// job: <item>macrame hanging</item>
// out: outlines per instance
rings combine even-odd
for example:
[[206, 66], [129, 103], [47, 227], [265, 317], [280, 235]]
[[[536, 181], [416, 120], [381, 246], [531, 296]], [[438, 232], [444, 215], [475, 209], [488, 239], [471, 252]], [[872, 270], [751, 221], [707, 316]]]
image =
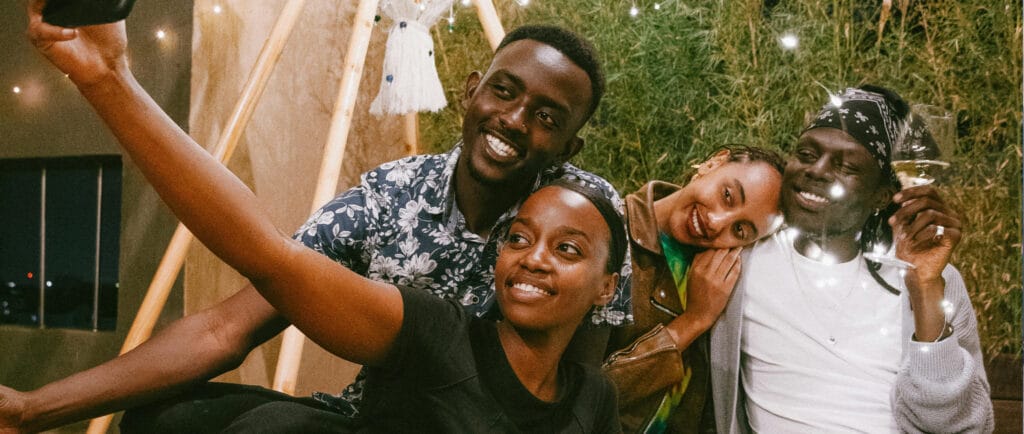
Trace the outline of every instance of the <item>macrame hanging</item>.
[[385, 114], [404, 114], [421, 111], [438, 111], [446, 105], [446, 99], [436, 69], [434, 59], [433, 43], [429, 30], [451, 6], [453, 0], [384, 0], [381, 4], [381, 12], [393, 20], [393, 25], [389, 33], [387, 41], [380, 89], [370, 108], [371, 113], [378, 116]]

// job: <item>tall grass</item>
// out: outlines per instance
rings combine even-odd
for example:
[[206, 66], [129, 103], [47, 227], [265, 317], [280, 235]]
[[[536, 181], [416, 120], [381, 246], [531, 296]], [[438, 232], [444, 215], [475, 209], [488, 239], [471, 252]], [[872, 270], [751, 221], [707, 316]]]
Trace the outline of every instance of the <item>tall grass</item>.
[[[680, 182], [684, 168], [720, 144], [741, 142], [787, 151], [808, 119], [826, 99], [827, 92], [867, 83], [891, 87], [912, 103], [927, 103], [945, 107], [956, 115], [958, 140], [955, 154], [949, 158], [955, 168], [942, 183], [949, 202], [965, 216], [968, 230], [952, 262], [962, 271], [975, 304], [985, 353], [1021, 352], [1021, 2], [1013, 0], [917, 1], [895, 0], [887, 14], [877, 2], [793, 0], [785, 1], [667, 0], [655, 11], [653, 0], [637, 0], [638, 16], [629, 17], [631, 2], [604, 0], [532, 0], [526, 8], [511, 0], [495, 0], [506, 30], [527, 22], [565, 25], [590, 37], [602, 54], [608, 80], [608, 94], [583, 134], [588, 144], [574, 162], [609, 179], [623, 193], [632, 191], [651, 178]], [[485, 68], [490, 54], [473, 10], [457, 6], [455, 31], [435, 29], [439, 69], [452, 105], [442, 112], [422, 117], [421, 132], [427, 149], [442, 150], [452, 145], [462, 117], [458, 105], [467, 72]], [[798, 37], [800, 46], [793, 50], [783, 49], [778, 39], [786, 33]]]

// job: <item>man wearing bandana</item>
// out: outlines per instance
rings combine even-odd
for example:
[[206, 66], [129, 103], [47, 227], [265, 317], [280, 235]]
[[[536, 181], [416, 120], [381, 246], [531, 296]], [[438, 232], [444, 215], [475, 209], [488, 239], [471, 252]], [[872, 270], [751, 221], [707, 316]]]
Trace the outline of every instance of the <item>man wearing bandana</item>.
[[[711, 355], [714, 408], [719, 432], [991, 432], [993, 417], [974, 314], [962, 277], [948, 261], [963, 232], [959, 215], [929, 185], [900, 190], [890, 167], [890, 145], [896, 140], [927, 135], [909, 115], [907, 105], [898, 95], [884, 88], [865, 86], [832, 98], [801, 134], [786, 167], [781, 194], [787, 228], [756, 244], [744, 257], [743, 273], [723, 315], [712, 331]], [[893, 245], [896, 256], [915, 266], [905, 271], [864, 260], [863, 253]]]

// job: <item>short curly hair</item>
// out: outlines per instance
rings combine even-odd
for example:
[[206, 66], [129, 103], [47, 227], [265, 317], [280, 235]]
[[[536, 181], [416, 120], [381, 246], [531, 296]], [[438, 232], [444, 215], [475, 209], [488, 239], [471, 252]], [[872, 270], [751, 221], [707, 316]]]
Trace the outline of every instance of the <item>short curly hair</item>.
[[588, 75], [591, 85], [591, 101], [585, 120], [589, 118], [596, 110], [605, 90], [605, 77], [596, 50], [589, 40], [578, 34], [562, 27], [547, 25], [524, 25], [513, 30], [505, 35], [497, 48], [496, 53], [513, 42], [526, 39], [537, 41], [556, 49], [568, 58]]

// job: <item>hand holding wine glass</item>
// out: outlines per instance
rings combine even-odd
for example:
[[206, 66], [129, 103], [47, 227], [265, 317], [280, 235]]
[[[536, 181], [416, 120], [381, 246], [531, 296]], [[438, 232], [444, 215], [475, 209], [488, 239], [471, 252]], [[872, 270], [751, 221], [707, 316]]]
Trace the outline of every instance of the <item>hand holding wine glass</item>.
[[[955, 147], [956, 131], [952, 115], [939, 107], [927, 105], [915, 105], [907, 119], [903, 124], [897, 139], [893, 141], [890, 156], [892, 169], [903, 190], [914, 187], [933, 184], [940, 173], [950, 166], [945, 160]], [[896, 257], [889, 246], [875, 246], [875, 251], [865, 253], [865, 257], [872, 261], [904, 269], [913, 268], [913, 265]], [[934, 237], [940, 239], [945, 235], [946, 227], [940, 224], [935, 224]], [[902, 234], [894, 227], [894, 239], [898, 239]]]

